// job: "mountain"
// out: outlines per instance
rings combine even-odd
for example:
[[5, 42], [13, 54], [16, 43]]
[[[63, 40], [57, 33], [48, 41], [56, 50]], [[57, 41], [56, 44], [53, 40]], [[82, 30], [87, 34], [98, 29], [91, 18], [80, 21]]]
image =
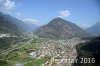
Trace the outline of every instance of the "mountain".
[[[90, 40], [90, 41], [83, 43], [77, 45], [76, 48], [78, 56], [76, 59], [78, 59], [78, 60], [77, 64], [76, 64], [72, 66], [77, 66], [75, 65], [80, 66], [100, 66], [100, 58], [99, 60], [100, 56], [100, 35], [99, 37], [95, 37]], [[83, 60], [80, 58], [84, 58], [82, 59], [86, 58], [89, 60], [90, 57], [91, 61], [89, 62], [88, 60], [85, 64], [84, 60], [82, 64], [81, 61]], [[94, 59], [93, 60], [93, 58], [94, 58]]]
[[95, 36], [100, 36], [100, 21], [97, 22], [97, 23], [90, 27], [86, 29], [87, 31], [88, 32]]
[[67, 21], [61, 18], [55, 18], [52, 20], [47, 24], [38, 28], [34, 31], [34, 34], [38, 36], [38, 37], [45, 38], [67, 38], [80, 37], [89, 36], [89, 34], [85, 31], [73, 23], [72, 23], [69, 21]]
[[17, 27], [16, 25], [11, 22], [7, 17], [6, 19], [6, 15], [5, 15], [0, 12], [0, 31], [1, 35], [3, 33], [8, 33], [16, 35], [21, 34], [21, 32]]
[[32, 24], [31, 26], [23, 21], [22, 21], [7, 14], [4, 14], [0, 12], [0, 33], [6, 33], [15, 34], [19, 35], [26, 32], [30, 32], [34, 30], [35, 28], [32, 27], [36, 27], [36, 26]]

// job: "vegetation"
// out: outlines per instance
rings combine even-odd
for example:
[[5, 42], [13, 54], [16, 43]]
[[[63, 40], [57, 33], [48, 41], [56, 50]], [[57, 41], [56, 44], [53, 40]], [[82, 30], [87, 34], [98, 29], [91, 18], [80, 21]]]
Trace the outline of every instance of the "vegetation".
[[5, 49], [10, 48], [8, 47], [12, 47], [10, 46], [16, 44], [16, 43], [21, 41], [21, 38], [15, 37], [2, 37], [4, 38], [0, 38], [0, 48]]
[[[76, 47], [78, 54], [77, 60], [78, 59], [79, 60], [75, 65], [77, 64], [77, 66], [100, 66], [100, 58], [99, 60], [100, 56], [100, 37], [96, 37], [98, 38], [91, 39], [91, 41], [81, 44], [77, 45]], [[83, 57], [83, 59], [86, 58], [88, 59], [87, 63], [83, 63], [85, 62], [81, 63]], [[89, 57], [90, 59], [90, 64], [89, 61]], [[94, 57], [94, 61], [93, 59]]]
[[23, 66], [39, 66], [44, 63], [48, 60], [48, 57], [42, 57], [44, 58], [34, 60], [31, 62], [29, 62]]
[[[9, 52], [5, 52], [5, 53], [0, 54], [0, 66], [13, 66], [13, 64], [16, 64], [16, 62], [21, 62], [22, 63], [28, 62], [28, 61], [35, 60], [29, 57], [27, 52], [30, 51], [30, 49], [32, 50], [33, 49], [35, 50], [35, 47], [37, 47], [35, 46], [35, 41], [33, 39], [32, 42], [29, 42], [28, 44], [25, 45], [20, 45], [20, 47], [18, 46], [18, 48], [17, 47], [11, 51]], [[8, 37], [7, 38], [5, 37], [5, 38], [2, 38], [2, 40], [1, 43], [3, 44], [4, 43], [3, 40], [6, 40], [5, 43], [8, 43], [9, 42], [10, 43], [12, 41], [15, 40], [15, 43], [17, 42], [21, 42], [22, 41], [22, 42], [27, 42], [25, 40], [22, 40], [23, 39], [19, 40], [18, 38], [13, 38], [14, 37], [8, 39]], [[6, 45], [6, 47], [8, 48], [7, 45], [10, 45], [8, 44]], [[3, 48], [2, 50], [4, 50]], [[15, 44], [12, 44], [15, 45]], [[6, 42], [6, 41], [8, 41]], [[12, 40], [11, 39], [12, 39]], [[10, 40], [11, 40], [11, 41]], [[5, 47], [5, 46], [4, 46]], [[35, 47], [34, 46], [35, 46]]]

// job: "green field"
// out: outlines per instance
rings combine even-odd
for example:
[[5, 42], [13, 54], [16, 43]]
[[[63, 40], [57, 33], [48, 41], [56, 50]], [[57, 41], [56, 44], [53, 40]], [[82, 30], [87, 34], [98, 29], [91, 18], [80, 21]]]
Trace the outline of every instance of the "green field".
[[25, 66], [39, 66], [44, 63], [48, 60], [50, 60], [46, 57], [40, 59], [36, 59], [24, 65]]

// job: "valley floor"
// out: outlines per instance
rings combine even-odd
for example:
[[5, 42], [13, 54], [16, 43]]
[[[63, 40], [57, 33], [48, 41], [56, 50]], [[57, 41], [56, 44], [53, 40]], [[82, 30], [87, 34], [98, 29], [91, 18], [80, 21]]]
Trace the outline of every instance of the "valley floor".
[[63, 40], [57, 40], [45, 39], [41, 38], [43, 39], [35, 39], [37, 40], [32, 39], [27, 42], [24, 42], [22, 46], [21, 44], [16, 47], [13, 47], [13, 49], [10, 48], [9, 52], [8, 50], [4, 50], [7, 52], [2, 52], [0, 55], [0, 61], [2, 61], [2, 63], [0, 63], [0, 66], [71, 66], [72, 63], [74, 63], [75, 58], [76, 60], [77, 54], [75, 47], [77, 44], [85, 42], [86, 41], [81, 40], [80, 38], [76, 38]]

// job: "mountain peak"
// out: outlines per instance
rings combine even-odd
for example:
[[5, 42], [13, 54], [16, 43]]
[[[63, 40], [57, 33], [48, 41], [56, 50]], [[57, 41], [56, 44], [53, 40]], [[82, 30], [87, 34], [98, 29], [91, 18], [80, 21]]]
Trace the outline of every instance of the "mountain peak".
[[59, 25], [59, 26], [63, 25], [67, 23], [67, 26], [70, 22], [65, 20], [65, 19], [58, 17], [53, 19], [47, 24], [50, 25]]
[[63, 18], [57, 17], [52, 20], [59, 20], [57, 19], [61, 20], [65, 20]]
[[52, 20], [50, 20], [55, 22], [56, 20], [56, 22], [59, 21], [59, 22], [62, 21], [67, 21], [65, 19], [59, 17], [55, 18]]
[[83, 30], [81, 28], [74, 24], [69, 21], [67, 21], [61, 18], [55, 18], [52, 20], [47, 24], [38, 28], [38, 29], [33, 33], [39, 37], [46, 38], [61, 38], [59, 39], [63, 38], [67, 38], [80, 37], [86, 36], [90, 35], [88, 34]]

